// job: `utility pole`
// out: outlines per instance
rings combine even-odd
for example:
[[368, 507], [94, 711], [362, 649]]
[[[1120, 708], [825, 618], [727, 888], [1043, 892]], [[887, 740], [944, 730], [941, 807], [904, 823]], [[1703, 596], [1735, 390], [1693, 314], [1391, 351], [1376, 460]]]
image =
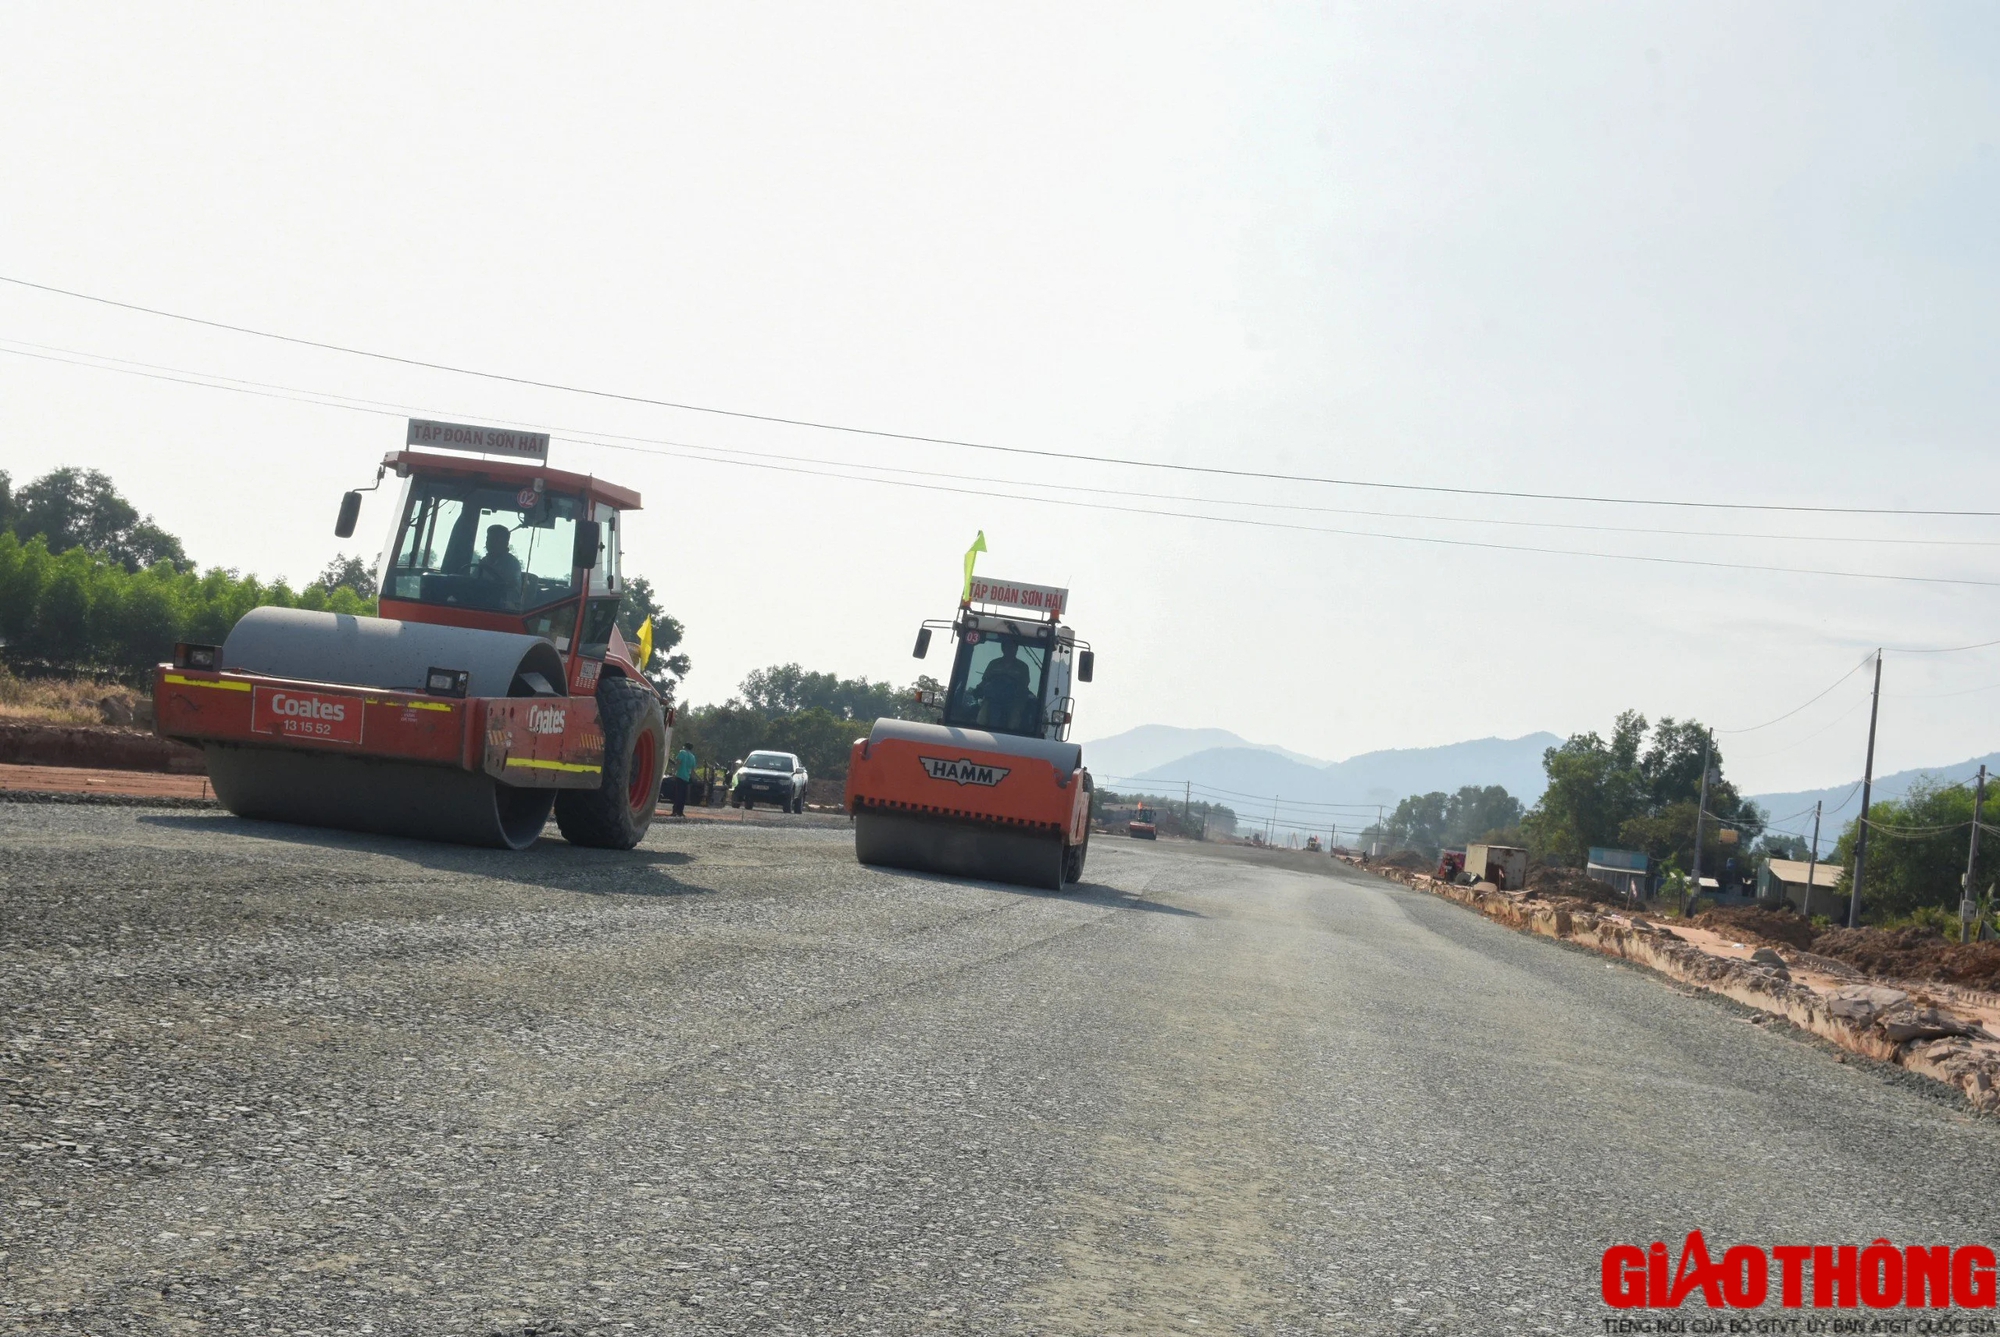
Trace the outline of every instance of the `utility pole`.
[[1961, 906], [1961, 944], [1970, 943], [1974, 906], [1976, 867], [1986, 779], [1986, 767], [1982, 765], [1979, 771], [1975, 792], [1974, 812], [1969, 844], [1968, 862], [1962, 891]]
[[1704, 830], [1709, 783], [1712, 734], [1704, 728], [1704, 744], [1692, 862], [1692, 885], [1683, 909], [1683, 915], [1691, 915], [1701, 890], [1701, 876]]
[[1270, 818], [1267, 821], [1267, 845], [1274, 843], [1275, 829], [1275, 823], [1279, 800], [1279, 796], [1274, 794], [1273, 806]]
[[1869, 829], [1868, 813], [1871, 799], [1873, 759], [1875, 748], [1883, 652], [1877, 647], [1874, 681], [1861, 802], [1861, 812], [1855, 851], [1855, 863], [1847, 922], [1849, 928], [1857, 927], [1864, 878]]
[[1184, 784], [1183, 838], [1197, 838], [1192, 835], [1191, 821], [1191, 781]]
[[1808, 876], [1801, 911], [1803, 917], [1810, 918], [1813, 891], [1815, 887], [1820, 835], [1822, 801], [1816, 801], [1812, 842], [1809, 858]]

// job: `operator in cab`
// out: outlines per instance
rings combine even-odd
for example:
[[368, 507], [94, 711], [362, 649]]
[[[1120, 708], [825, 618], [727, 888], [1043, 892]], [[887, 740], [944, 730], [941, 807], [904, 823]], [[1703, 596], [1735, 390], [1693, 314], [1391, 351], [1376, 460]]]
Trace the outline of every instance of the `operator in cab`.
[[982, 721], [987, 727], [1011, 731], [1021, 728], [1024, 714], [1032, 714], [1035, 704], [1031, 683], [1032, 671], [1026, 662], [1017, 657], [1017, 644], [1011, 639], [1003, 640], [1000, 656], [988, 664], [978, 689]]
[[493, 524], [487, 528], [485, 538], [485, 553], [474, 565], [474, 573], [483, 586], [488, 587], [494, 606], [506, 608], [519, 608], [524, 572], [520, 561], [510, 550], [511, 531], [505, 524]]

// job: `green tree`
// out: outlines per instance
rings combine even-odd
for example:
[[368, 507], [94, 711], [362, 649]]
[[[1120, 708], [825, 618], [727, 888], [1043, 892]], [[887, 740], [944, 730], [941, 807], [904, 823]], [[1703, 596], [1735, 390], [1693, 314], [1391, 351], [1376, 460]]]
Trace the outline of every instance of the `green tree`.
[[1446, 805], [1444, 825], [1444, 845], [1458, 846], [1502, 833], [1508, 833], [1519, 827], [1524, 815], [1523, 805], [1502, 786], [1468, 786], [1460, 788], [1452, 794]]
[[[1863, 921], [1877, 923], [1906, 918], [1924, 907], [1938, 907], [1956, 913], [1966, 861], [1974, 798], [1967, 787], [1923, 777], [1900, 799], [1873, 803], [1867, 814], [1871, 827], [1861, 909]], [[1851, 877], [1859, 820], [1846, 825], [1832, 857]]]
[[848, 679], [790, 664], [755, 670], [745, 677], [736, 696], [724, 703], [683, 708], [678, 719], [677, 739], [692, 748], [703, 763], [732, 766], [753, 748], [764, 747], [798, 753], [817, 778], [844, 779], [851, 743], [868, 734], [876, 719], [885, 717], [935, 721], [941, 708], [921, 702], [923, 692], [942, 693], [938, 680], [920, 676], [915, 684], [901, 688], [860, 678]]
[[1523, 806], [1502, 786], [1467, 786], [1449, 794], [1439, 791], [1409, 797], [1400, 802], [1379, 833], [1371, 829], [1363, 834], [1371, 841], [1379, 838], [1388, 849], [1410, 849], [1429, 856], [1441, 849], [1460, 846], [1499, 833], [1511, 833], [1523, 820]]
[[166, 560], [182, 566], [187, 560], [178, 539], [162, 530], [149, 516], [144, 517], [120, 495], [108, 476], [99, 471], [61, 467], [22, 487], [12, 501], [11, 529], [22, 540], [43, 536], [51, 553], [59, 555], [78, 547], [121, 564], [132, 571]]
[[845, 777], [852, 744], [866, 733], [866, 726], [857, 726], [857, 721], [814, 707], [780, 716], [770, 721], [758, 746], [798, 755], [811, 774], [825, 778]]
[[134, 677], [168, 656], [177, 639], [220, 644], [241, 614], [261, 604], [296, 606], [356, 615], [373, 615], [376, 605], [345, 586], [329, 589], [317, 583], [296, 594], [282, 581], [268, 585], [220, 568], [199, 575], [163, 561], [136, 571], [80, 545], [54, 555], [40, 536], [23, 544], [13, 532], [0, 532], [0, 633], [6, 657], [17, 662], [39, 660], [77, 668], [116, 669]]
[[1386, 822], [1380, 835], [1383, 844], [1389, 849], [1408, 849], [1430, 854], [1446, 844], [1446, 813], [1450, 799], [1443, 791], [1435, 791], [1427, 794], [1411, 796], [1401, 801]]
[[376, 574], [360, 556], [335, 555], [312, 584], [329, 592], [343, 588], [350, 590], [363, 600], [375, 599], [378, 592]]
[[691, 660], [685, 652], [676, 652], [686, 634], [683, 624], [666, 613], [659, 605], [649, 581], [642, 576], [627, 580], [617, 624], [628, 643], [636, 643], [640, 628], [649, 617], [653, 620], [653, 656], [649, 664], [640, 666], [643, 672], [670, 705], [675, 701], [679, 685], [691, 668]]
[[745, 678], [740, 689], [743, 701], [753, 709], [774, 714], [816, 709], [851, 720], [896, 716], [904, 694], [889, 683], [876, 683], [864, 678], [844, 679], [830, 673], [811, 672], [794, 663], [754, 671]]
[[[1677, 858], [1683, 867], [1691, 866], [1706, 730], [1697, 722], [1662, 718], [1656, 727], [1634, 710], [1620, 714], [1608, 742], [1595, 733], [1578, 734], [1544, 753], [1544, 768], [1549, 782], [1542, 798], [1521, 823], [1538, 855], [1550, 861], [1579, 867], [1592, 845], [1637, 848], [1662, 861]], [[1711, 869], [1732, 851], [1719, 842], [1724, 825], [1741, 833], [1744, 849], [1763, 830], [1764, 816], [1721, 776], [1722, 753], [1710, 749], [1709, 820], [1706, 824], [1704, 869]]]
[[691, 707], [679, 711], [676, 727], [677, 742], [690, 748], [702, 764], [730, 768], [761, 743], [770, 723], [768, 717], [737, 702]]

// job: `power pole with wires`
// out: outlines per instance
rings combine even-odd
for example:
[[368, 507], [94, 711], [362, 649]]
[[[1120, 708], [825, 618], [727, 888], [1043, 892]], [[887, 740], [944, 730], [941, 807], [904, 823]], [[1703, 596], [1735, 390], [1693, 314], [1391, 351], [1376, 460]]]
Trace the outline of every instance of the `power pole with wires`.
[[1857, 927], [1864, 878], [1869, 829], [1869, 811], [1872, 787], [1872, 769], [1875, 748], [1882, 665], [1882, 652], [1879, 646], [1875, 656], [1875, 671], [1861, 801], [1861, 808], [1855, 850], [1855, 862], [1847, 924], [1848, 929]]
[[1184, 782], [1183, 834], [1187, 838], [1195, 838], [1192, 833], [1191, 822], [1191, 782]]
[[1712, 747], [1712, 734], [1705, 728], [1703, 753], [1692, 861], [1692, 884], [1682, 913], [1691, 916], [1701, 891], [1701, 876], [1705, 819], [1709, 785], [1710, 762]]
[[1972, 925], [1975, 907], [1975, 890], [1976, 868], [1986, 780], [1986, 767], [1981, 765], [1975, 787], [1973, 818], [1969, 843], [1968, 862], [1963, 884], [1960, 910], [1961, 930], [1960, 943], [1970, 943], [1972, 939]]
[[1823, 801], [1815, 801], [1813, 834], [1809, 860], [1808, 876], [1801, 911], [1802, 916], [1810, 919], [1813, 892], [1815, 887], [1821, 824], [1821, 810]]

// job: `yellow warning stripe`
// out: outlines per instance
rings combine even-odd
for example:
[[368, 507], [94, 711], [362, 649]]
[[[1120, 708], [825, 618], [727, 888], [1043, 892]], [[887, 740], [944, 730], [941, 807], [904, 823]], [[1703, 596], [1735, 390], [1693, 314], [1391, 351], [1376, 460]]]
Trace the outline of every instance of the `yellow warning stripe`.
[[579, 773], [601, 773], [601, 766], [561, 762], [560, 761], [510, 757], [505, 764], [510, 767], [516, 766]]
[[449, 713], [454, 707], [448, 703], [424, 701], [400, 701], [375, 698], [364, 698], [366, 705], [377, 705], [396, 708], [436, 711]]
[[250, 683], [222, 680], [197, 680], [170, 673], [164, 676], [164, 681], [169, 684], [246, 692], [253, 690]]

